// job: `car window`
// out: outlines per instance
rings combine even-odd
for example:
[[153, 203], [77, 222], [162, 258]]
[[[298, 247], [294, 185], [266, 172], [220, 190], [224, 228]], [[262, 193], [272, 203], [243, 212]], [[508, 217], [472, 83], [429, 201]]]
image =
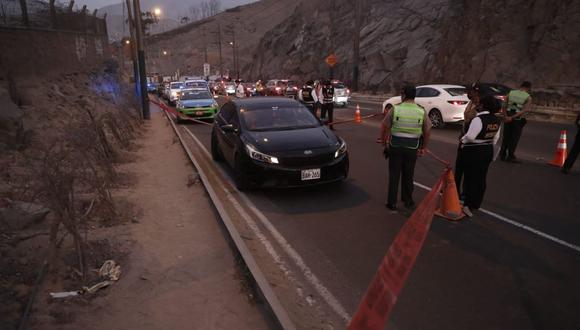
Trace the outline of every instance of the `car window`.
[[170, 88], [173, 89], [177, 89], [182, 88], [183, 84], [182, 86], [182, 83], [171, 83]]
[[321, 126], [320, 124], [310, 111], [303, 106], [299, 105], [286, 107], [269, 107], [250, 109], [240, 109], [241, 121], [246, 128], [251, 131], [268, 131], [287, 130], [309, 128]]
[[197, 90], [193, 91], [187, 91], [183, 92], [181, 96], [181, 100], [185, 100], [204, 99], [212, 99], [212, 96], [205, 90]]
[[450, 94], [452, 96], [457, 96], [464, 95], [467, 93], [465, 88], [445, 88], [444, 90]]
[[235, 104], [231, 103], [225, 103], [220, 110], [219, 115], [224, 121], [226, 123], [230, 123], [236, 112]]
[[207, 83], [203, 82], [191, 81], [185, 83], [185, 87], [192, 88], [203, 88], [207, 86]]
[[416, 98], [417, 97], [435, 97], [440, 95], [440, 92], [437, 90], [433, 88], [425, 87], [421, 87], [423, 88], [417, 88]]

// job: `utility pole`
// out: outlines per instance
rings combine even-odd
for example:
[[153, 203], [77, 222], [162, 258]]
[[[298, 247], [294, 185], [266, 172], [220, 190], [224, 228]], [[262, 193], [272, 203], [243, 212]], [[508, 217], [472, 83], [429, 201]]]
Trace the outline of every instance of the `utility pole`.
[[131, 57], [133, 65], [133, 72], [134, 76], [135, 88], [136, 95], [139, 95], [139, 88], [140, 84], [139, 75], [139, 70], [137, 58], [137, 44], [135, 36], [135, 26], [132, 13], [132, 7], [130, 3], [130, 0], [126, 0], [127, 11], [128, 15], [128, 19], [130, 35], [130, 45]]
[[354, 0], [355, 10], [355, 20], [353, 48], [353, 65], [352, 88], [355, 92], [359, 90], [359, 69], [360, 47], [360, 42], [361, 8], [361, 0]]
[[204, 49], [204, 63], [208, 63], [208, 51], [206, 35], [206, 29], [204, 26], [203, 31]]
[[142, 105], [142, 109], [143, 119], [150, 119], [149, 103], [147, 91], [145, 60], [143, 38], [142, 20], [141, 13], [140, 4], [140, 0], [133, 0], [134, 10], [137, 46], [137, 54], [139, 69], [140, 89], [140, 93]]
[[236, 74], [236, 79], [239, 79], [239, 72], [237, 62], [237, 54], [236, 50], [237, 46], [235, 31], [235, 26], [233, 26], [231, 31], [232, 33], [232, 37], [233, 55], [233, 59], [234, 71]]
[[218, 24], [218, 40], [219, 58], [219, 64], [220, 76], [223, 77], [223, 69], [222, 50], [221, 29], [221, 24]]

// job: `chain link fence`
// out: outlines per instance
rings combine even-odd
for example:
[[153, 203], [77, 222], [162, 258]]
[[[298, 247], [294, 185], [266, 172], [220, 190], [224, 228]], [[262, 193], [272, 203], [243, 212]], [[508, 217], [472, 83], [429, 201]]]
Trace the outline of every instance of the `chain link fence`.
[[47, 1], [35, 0], [0, 0], [0, 27], [19, 27], [40, 28], [71, 31], [86, 33], [106, 34], [106, 17], [98, 17], [97, 12], [89, 13], [86, 8], [86, 6], [81, 9], [75, 8], [74, 1], [66, 2], [51, 0]]

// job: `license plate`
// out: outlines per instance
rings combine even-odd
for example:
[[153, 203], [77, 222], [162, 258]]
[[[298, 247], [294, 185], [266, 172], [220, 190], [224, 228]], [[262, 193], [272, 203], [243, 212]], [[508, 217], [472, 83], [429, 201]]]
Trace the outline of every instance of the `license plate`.
[[202, 111], [198, 111], [194, 114], [196, 114], [196, 116], [203, 116], [204, 114], [204, 112]]
[[301, 177], [302, 181], [311, 180], [320, 179], [321, 175], [321, 170], [319, 169], [310, 169], [306, 170], [302, 170], [301, 173]]

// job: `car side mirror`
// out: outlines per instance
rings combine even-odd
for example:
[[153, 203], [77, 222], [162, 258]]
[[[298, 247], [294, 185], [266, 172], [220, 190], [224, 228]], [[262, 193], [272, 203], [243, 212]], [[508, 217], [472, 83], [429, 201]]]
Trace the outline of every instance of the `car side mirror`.
[[227, 125], [222, 125], [221, 128], [224, 132], [229, 133], [237, 133], [238, 130], [237, 129], [233, 124], [225, 124]]

